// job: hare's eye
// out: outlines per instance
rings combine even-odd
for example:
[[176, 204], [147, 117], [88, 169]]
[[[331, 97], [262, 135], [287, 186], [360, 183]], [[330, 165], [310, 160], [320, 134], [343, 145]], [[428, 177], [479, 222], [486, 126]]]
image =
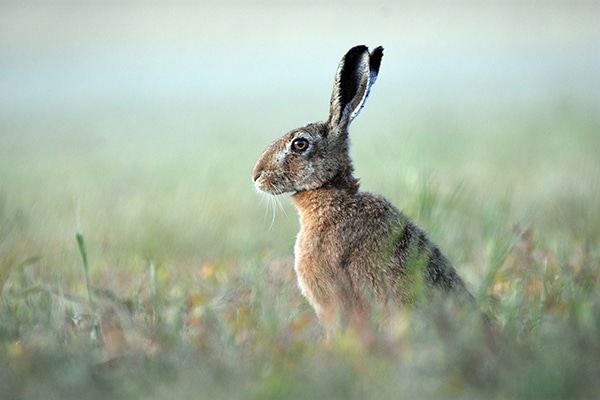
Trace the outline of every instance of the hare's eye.
[[307, 139], [301, 138], [297, 138], [292, 141], [292, 149], [295, 151], [299, 152], [303, 152], [307, 149], [309, 145], [309, 141]]

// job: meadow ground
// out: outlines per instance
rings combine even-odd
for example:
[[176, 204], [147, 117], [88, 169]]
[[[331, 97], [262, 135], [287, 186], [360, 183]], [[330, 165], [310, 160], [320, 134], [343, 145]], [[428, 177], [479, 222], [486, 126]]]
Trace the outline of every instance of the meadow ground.
[[[503, 5], [507, 8], [383, 5], [368, 11], [369, 24], [360, 26], [365, 11], [356, 4], [341, 17], [335, 7], [324, 7], [318, 21], [306, 22], [311, 10], [281, 7], [264, 13], [242, 5], [225, 9], [214, 6], [70, 6], [66, 3], [25, 6], [8, 2], [0, 7], [2, 64], [0, 102], [0, 399], [324, 398], [339, 399], [415, 398], [532, 399], [596, 398], [600, 390], [600, 115], [598, 5], [528, 7]], [[502, 327], [492, 342], [477, 323], [460, 322], [439, 303], [403, 311], [394, 327], [367, 347], [349, 332], [326, 343], [312, 311], [297, 289], [293, 268], [293, 244], [298, 224], [295, 210], [286, 196], [275, 202], [255, 192], [249, 172], [264, 147], [287, 130], [325, 116], [335, 66], [349, 46], [364, 42], [387, 46], [380, 76], [366, 107], [351, 129], [355, 167], [364, 189], [384, 195], [425, 228], [455, 265], [482, 307]]]

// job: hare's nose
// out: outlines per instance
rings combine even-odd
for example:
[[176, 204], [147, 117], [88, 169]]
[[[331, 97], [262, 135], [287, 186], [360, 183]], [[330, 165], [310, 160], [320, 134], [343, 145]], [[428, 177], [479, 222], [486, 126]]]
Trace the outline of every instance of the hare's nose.
[[259, 179], [262, 174], [262, 167], [258, 164], [253, 168], [252, 173], [253, 181], [255, 182]]

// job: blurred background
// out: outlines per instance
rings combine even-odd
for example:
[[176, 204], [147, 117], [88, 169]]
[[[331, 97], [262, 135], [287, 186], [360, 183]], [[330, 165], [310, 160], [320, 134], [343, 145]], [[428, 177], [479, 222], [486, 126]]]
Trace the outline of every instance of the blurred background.
[[265, 146], [288, 130], [315, 120], [326, 119], [334, 72], [342, 55], [355, 44], [386, 47], [380, 76], [366, 107], [352, 128], [353, 156], [364, 188], [382, 193], [402, 208], [409, 206], [410, 186], [429, 175], [440, 188], [467, 185], [482, 199], [508, 196], [529, 209], [565, 193], [579, 193], [598, 186], [600, 90], [600, 4], [596, 1], [385, 1], [381, 2], [203, 1], [64, 1], [3, 1], [0, 5], [0, 196], [5, 214], [20, 214], [23, 253], [71, 253], [74, 230], [84, 230], [109, 263], [123, 264], [118, 257], [172, 258], [174, 254], [184, 258], [238, 256], [265, 249], [290, 255], [297, 221], [287, 199], [272, 228], [270, 206], [254, 191], [249, 172]]

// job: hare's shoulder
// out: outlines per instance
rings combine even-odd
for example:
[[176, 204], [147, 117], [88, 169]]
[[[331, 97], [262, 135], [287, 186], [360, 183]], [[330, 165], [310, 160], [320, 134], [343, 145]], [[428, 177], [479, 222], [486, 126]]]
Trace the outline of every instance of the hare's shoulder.
[[387, 218], [391, 218], [401, 213], [392, 204], [387, 199], [381, 196], [373, 194], [369, 192], [358, 192], [355, 198], [358, 208], [357, 212], [370, 217]]
[[327, 242], [345, 246], [349, 243], [376, 241], [378, 237], [385, 236], [404, 220], [402, 213], [383, 197], [366, 192], [360, 192], [350, 195], [344, 194], [340, 195], [333, 192], [328, 194], [326, 201], [322, 201], [314, 213], [308, 212], [302, 219], [302, 229], [300, 236], [306, 237], [319, 238]]

